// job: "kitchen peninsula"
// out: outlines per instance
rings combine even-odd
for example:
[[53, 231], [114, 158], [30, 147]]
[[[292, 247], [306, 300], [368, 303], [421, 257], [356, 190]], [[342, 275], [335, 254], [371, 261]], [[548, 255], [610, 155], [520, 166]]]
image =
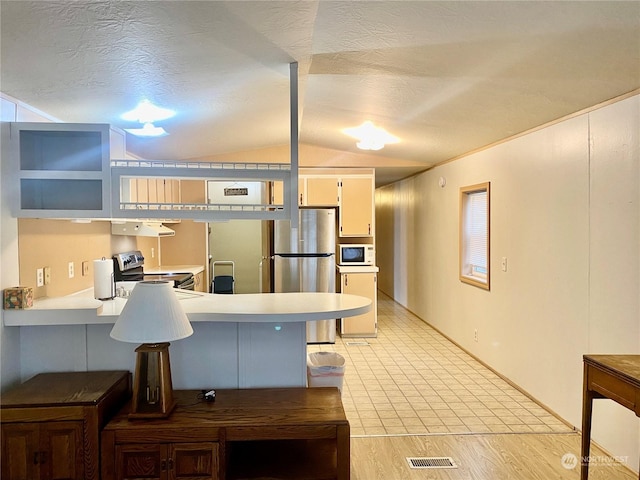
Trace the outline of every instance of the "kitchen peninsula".
[[[171, 344], [171, 357], [174, 387], [180, 389], [282, 387], [306, 387], [306, 321], [352, 316], [370, 311], [371, 301], [361, 296], [327, 293], [300, 293], [221, 295], [177, 290], [177, 294], [194, 328], [194, 335]], [[127, 370], [133, 371], [136, 345], [115, 341], [108, 335], [127, 299], [118, 297], [112, 300], [100, 301], [93, 298], [92, 288], [77, 294], [56, 298], [37, 299], [31, 309], [4, 312], [5, 327], [20, 328], [22, 373], [24, 380], [36, 373], [50, 371]], [[56, 350], [55, 357], [49, 353]]]

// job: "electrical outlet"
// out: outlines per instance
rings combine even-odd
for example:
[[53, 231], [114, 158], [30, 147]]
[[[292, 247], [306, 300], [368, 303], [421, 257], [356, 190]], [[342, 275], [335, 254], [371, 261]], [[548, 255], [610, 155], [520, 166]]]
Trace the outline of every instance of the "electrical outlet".
[[69, 279], [74, 278], [74, 264], [73, 262], [69, 262], [68, 265], [68, 277], [71, 278]]
[[39, 268], [37, 269], [36, 280], [36, 286], [38, 287], [42, 287], [44, 284], [44, 270], [43, 268]]
[[507, 272], [507, 257], [502, 257], [501, 263], [501, 267], [503, 272]]
[[476, 328], [474, 331], [474, 341], [477, 342], [478, 342], [478, 331]]
[[49, 285], [51, 281], [51, 271], [50, 267], [44, 267], [44, 283], [45, 285]]
[[83, 261], [82, 264], [82, 276], [87, 276], [89, 273], [89, 262], [87, 261]]

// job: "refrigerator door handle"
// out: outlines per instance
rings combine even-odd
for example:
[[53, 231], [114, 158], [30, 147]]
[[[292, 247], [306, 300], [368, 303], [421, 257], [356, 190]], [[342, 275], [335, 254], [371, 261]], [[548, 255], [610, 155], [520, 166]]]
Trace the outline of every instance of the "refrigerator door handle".
[[278, 256], [284, 258], [325, 258], [330, 257], [334, 255], [333, 253], [278, 253], [273, 256]]

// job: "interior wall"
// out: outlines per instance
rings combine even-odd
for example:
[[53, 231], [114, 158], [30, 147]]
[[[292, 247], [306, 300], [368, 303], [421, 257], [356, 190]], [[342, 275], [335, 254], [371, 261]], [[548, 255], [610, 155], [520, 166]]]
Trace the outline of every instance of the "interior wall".
[[[11, 206], [13, 186], [7, 183], [12, 177], [10, 166], [8, 150], [9, 140], [9, 122], [20, 121], [38, 121], [43, 122], [56, 121], [52, 117], [28, 107], [20, 102], [0, 92], [0, 112], [2, 124], [2, 137], [0, 153], [0, 219], [0, 289], [16, 286], [20, 285], [18, 242], [18, 222], [11, 214]], [[5, 327], [3, 320], [3, 311], [0, 309], [0, 391], [4, 391], [21, 381], [20, 372], [20, 347], [21, 337], [19, 328]]]
[[[379, 288], [516, 384], [578, 428], [581, 424], [582, 376], [582, 355], [586, 353], [640, 353], [640, 160], [638, 132], [640, 128], [640, 97], [636, 96], [534, 132], [471, 155], [376, 191]], [[458, 281], [459, 187], [491, 181], [491, 292]], [[613, 454], [626, 458], [629, 468], [638, 469], [639, 429], [627, 427], [636, 420], [634, 414], [612, 402], [596, 401], [592, 438]], [[507, 271], [501, 271], [502, 258], [506, 258]], [[439, 186], [440, 176], [447, 180], [444, 188]]]
[[[175, 231], [175, 236], [161, 238], [159, 243], [161, 247], [159, 262], [163, 265], [202, 265], [205, 269], [204, 282], [208, 286], [208, 228], [207, 223], [188, 220], [182, 220], [181, 222], [167, 225]], [[182, 202], [206, 203], [206, 183], [201, 180], [181, 180], [180, 187]]]
[[[32, 286], [35, 298], [66, 295], [93, 287], [93, 261], [102, 257], [111, 258], [111, 226], [109, 222], [76, 223], [66, 220], [18, 219], [19, 243], [20, 283], [24, 285]], [[36, 268], [50, 267], [51, 283], [40, 287], [36, 287]], [[74, 277], [69, 279], [68, 262], [74, 262]], [[90, 268], [86, 276], [82, 274], [82, 262], [87, 262]]]
[[[236, 293], [262, 293], [261, 282], [262, 278], [260, 266], [262, 259], [262, 238], [263, 230], [261, 220], [231, 220], [223, 222], [215, 222], [209, 223], [210, 232], [209, 237], [209, 249], [212, 261], [229, 261], [234, 262], [233, 271]], [[243, 182], [241, 186], [248, 189], [248, 196], [224, 196], [224, 188], [239, 185], [221, 181], [209, 181], [208, 186], [208, 197], [210, 203], [232, 204], [258, 204], [262, 202], [265, 194], [261, 182]], [[214, 280], [216, 275], [229, 275], [233, 272], [230, 266], [219, 265], [211, 273], [211, 279]]]

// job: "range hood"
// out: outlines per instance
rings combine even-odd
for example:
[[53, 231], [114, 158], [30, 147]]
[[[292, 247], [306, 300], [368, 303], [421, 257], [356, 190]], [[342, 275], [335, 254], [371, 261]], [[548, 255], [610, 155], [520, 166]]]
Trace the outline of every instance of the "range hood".
[[112, 234], [121, 235], [157, 237], [161, 237], [174, 236], [176, 232], [159, 222], [141, 221], [129, 221], [124, 223], [116, 222], [112, 222]]

